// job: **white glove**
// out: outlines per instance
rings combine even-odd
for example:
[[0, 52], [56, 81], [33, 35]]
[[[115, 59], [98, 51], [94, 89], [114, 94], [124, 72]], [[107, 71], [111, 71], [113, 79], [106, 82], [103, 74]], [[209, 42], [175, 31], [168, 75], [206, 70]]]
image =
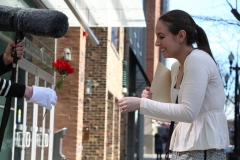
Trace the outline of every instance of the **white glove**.
[[52, 109], [52, 105], [55, 105], [57, 100], [56, 92], [53, 89], [44, 87], [32, 86], [33, 88], [33, 93], [32, 97], [28, 100], [27, 99], [27, 103], [31, 103], [30, 102], [38, 104], [38, 105], [46, 107], [46, 109], [50, 110]]

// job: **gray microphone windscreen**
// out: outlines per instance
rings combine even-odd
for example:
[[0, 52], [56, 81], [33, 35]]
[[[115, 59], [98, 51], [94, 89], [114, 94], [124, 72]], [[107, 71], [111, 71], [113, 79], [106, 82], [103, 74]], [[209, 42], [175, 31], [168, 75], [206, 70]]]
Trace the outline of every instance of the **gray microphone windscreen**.
[[0, 31], [11, 31], [13, 32], [18, 30], [24, 33], [25, 34], [30, 34], [40, 36], [45, 36], [50, 37], [59, 38], [65, 35], [68, 30], [69, 25], [68, 22], [68, 17], [63, 13], [59, 11], [55, 10], [40, 9], [28, 8], [16, 8], [0, 5]]
[[24, 33], [27, 33], [40, 36], [45, 36], [57, 38], [64, 36], [68, 30], [69, 25], [68, 22], [68, 17], [60, 11], [54, 10], [38, 9], [28, 8], [26, 9], [22, 9], [17, 12], [17, 21], [16, 25], [17, 29]]
[[16, 8], [5, 6], [1, 6], [0, 4], [0, 31], [15, 31], [14, 22], [14, 17], [18, 10], [19, 12], [20, 8]]

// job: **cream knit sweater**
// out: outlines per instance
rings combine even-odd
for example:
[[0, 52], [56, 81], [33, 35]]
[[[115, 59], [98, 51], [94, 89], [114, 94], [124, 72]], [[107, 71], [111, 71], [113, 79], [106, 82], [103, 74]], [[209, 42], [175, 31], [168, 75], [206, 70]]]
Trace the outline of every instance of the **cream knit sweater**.
[[184, 63], [184, 75], [178, 94], [178, 104], [175, 104], [174, 92], [173, 92], [177, 77], [178, 71], [180, 64], [178, 61], [173, 64], [171, 68], [171, 99], [172, 103], [163, 103], [144, 98], [141, 99], [140, 109], [140, 113], [158, 119], [166, 121], [175, 121], [179, 122], [174, 130], [171, 140], [170, 146], [170, 150], [177, 151], [203, 150], [210, 149], [223, 149], [229, 146], [229, 137], [226, 116], [224, 110], [225, 95], [222, 81], [217, 66], [210, 56], [206, 52], [196, 49], [189, 54]]

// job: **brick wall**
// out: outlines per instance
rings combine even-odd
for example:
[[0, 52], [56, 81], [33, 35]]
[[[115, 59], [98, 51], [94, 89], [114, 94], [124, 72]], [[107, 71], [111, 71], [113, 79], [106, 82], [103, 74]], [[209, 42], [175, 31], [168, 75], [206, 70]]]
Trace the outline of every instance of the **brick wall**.
[[120, 159], [120, 139], [125, 138], [120, 136], [121, 131], [120, 127], [121, 117], [117, 104], [117, 100], [122, 97], [122, 70], [123, 48], [123, 42], [124, 30], [122, 29], [119, 30], [119, 48], [114, 48], [111, 43], [111, 28], [93, 28], [92, 30], [100, 42], [99, 46], [95, 46], [87, 39], [86, 52], [85, 75], [85, 79], [91, 80], [93, 87], [92, 95], [85, 95], [84, 100], [84, 116], [83, 127], [89, 128], [89, 132], [84, 133], [90, 136], [84, 136], [83, 143], [83, 160], [116, 160]]
[[125, 140], [126, 134], [127, 118], [127, 114], [121, 114], [120, 125], [120, 147], [119, 145], [120, 149], [120, 160], [125, 160], [126, 146], [126, 142]]
[[106, 159], [108, 160], [112, 160], [114, 157], [114, 110], [115, 106], [113, 102], [113, 96], [110, 94], [109, 94], [107, 106], [108, 106], [107, 111], [107, 129], [106, 127], [107, 131], [107, 138], [106, 136], [107, 142], [107, 146], [106, 153], [107, 151]]
[[100, 45], [97, 46], [93, 45], [89, 39], [87, 39], [86, 52], [85, 75], [85, 79], [90, 79], [94, 87], [93, 88], [92, 95], [89, 96], [85, 95], [84, 100], [84, 110], [83, 123], [83, 127], [89, 127], [89, 138], [83, 139], [83, 159], [87, 159], [94, 160], [106, 158], [105, 152], [106, 148], [106, 144], [105, 137], [106, 139], [105, 130], [105, 119], [107, 115], [106, 108], [106, 99], [107, 101], [106, 94], [107, 96], [106, 89], [106, 70], [107, 64], [106, 66], [107, 54], [107, 38], [108, 32], [103, 30], [103, 28], [95, 28], [97, 29], [92, 29], [95, 34], [100, 42]]
[[159, 48], [157, 47], [155, 47], [156, 36], [155, 35], [155, 26], [157, 21], [160, 16], [160, 0], [148, 0], [147, 3], [147, 10], [148, 10], [146, 18], [147, 26], [147, 46], [146, 65], [146, 73], [150, 82], [152, 82], [154, 73], [155, 73], [156, 68], [159, 61]]
[[[82, 130], [83, 108], [84, 85], [85, 55], [85, 47], [86, 41], [84, 36], [83, 38], [83, 28], [70, 28], [65, 36], [57, 40], [57, 58], [63, 58], [64, 51], [65, 46], [71, 50], [71, 56], [72, 60], [69, 62], [75, 69], [74, 73], [69, 75], [64, 82], [61, 91], [57, 91], [58, 101], [55, 110], [55, 116], [54, 127], [55, 131], [67, 127], [67, 135], [63, 139], [62, 144], [63, 146], [62, 151], [63, 155], [65, 155], [68, 160], [80, 160], [82, 153]], [[57, 75], [56, 81], [58, 78], [58, 72]]]

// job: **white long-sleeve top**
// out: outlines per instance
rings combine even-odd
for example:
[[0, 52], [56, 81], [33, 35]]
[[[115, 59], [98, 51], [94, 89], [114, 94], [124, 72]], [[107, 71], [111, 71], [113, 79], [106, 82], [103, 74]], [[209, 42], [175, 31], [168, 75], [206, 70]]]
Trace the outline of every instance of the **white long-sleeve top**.
[[177, 151], [203, 150], [210, 149], [222, 149], [229, 146], [229, 137], [226, 116], [224, 110], [225, 97], [223, 84], [220, 75], [218, 68], [212, 58], [205, 52], [201, 50], [195, 49], [186, 57], [184, 64], [184, 73], [178, 94], [178, 104], [175, 104], [174, 87], [176, 83], [178, 71], [179, 71], [180, 64], [177, 60], [171, 67], [171, 99], [172, 103], [163, 103], [144, 98], [141, 99], [140, 108], [140, 113], [158, 119], [167, 121], [175, 121], [179, 122], [173, 132], [170, 145], [170, 150]]

